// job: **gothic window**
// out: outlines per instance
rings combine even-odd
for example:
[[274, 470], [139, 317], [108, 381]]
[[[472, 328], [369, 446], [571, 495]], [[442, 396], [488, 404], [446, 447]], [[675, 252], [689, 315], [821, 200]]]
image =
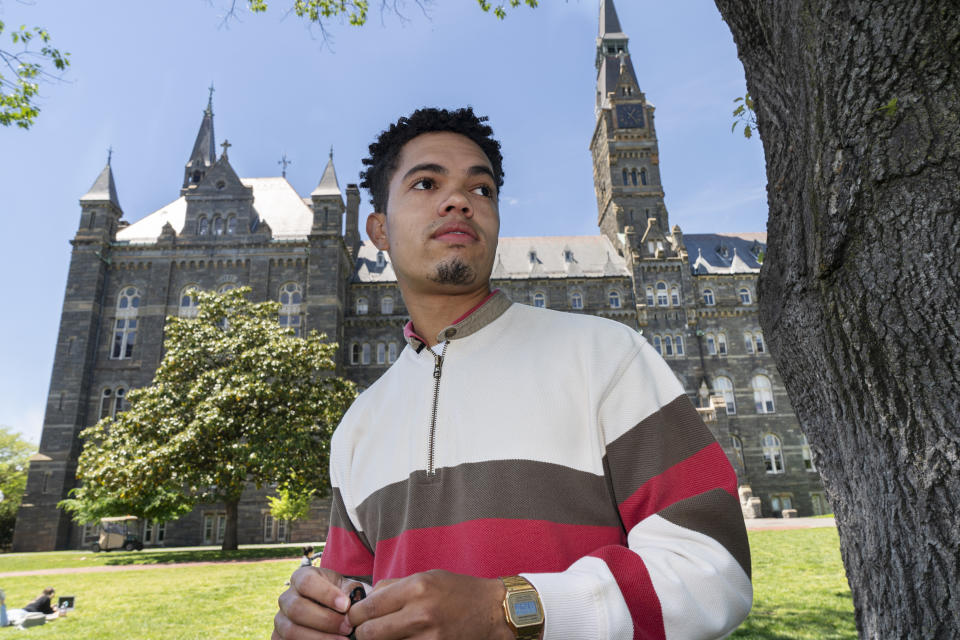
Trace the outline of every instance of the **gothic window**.
[[746, 288], [740, 288], [738, 292], [741, 304], [747, 305], [751, 304], [751, 296], [750, 291]]
[[683, 338], [680, 334], [675, 337], [675, 350], [677, 356], [684, 356], [684, 349]]
[[718, 333], [716, 337], [717, 343], [717, 351], [719, 355], [723, 356], [727, 355], [727, 345], [726, 338], [724, 333]]
[[655, 335], [653, 338], [653, 345], [658, 354], [662, 354], [662, 347], [661, 340], [660, 336]]
[[178, 312], [178, 316], [184, 318], [192, 318], [197, 316], [198, 310], [198, 302], [197, 295], [199, 292], [199, 286], [192, 284], [182, 288], [180, 295]]
[[663, 339], [663, 344], [664, 356], [673, 356], [673, 343], [672, 336], [666, 335]]
[[608, 300], [610, 308], [619, 309], [621, 306], [621, 301], [619, 292], [614, 290], [609, 292]]
[[113, 396], [111, 388], [107, 388], [102, 391], [99, 416], [100, 420], [110, 416], [113, 409]]
[[357, 343], [353, 343], [351, 349], [351, 364], [359, 364], [361, 359], [361, 345]]
[[746, 352], [750, 354], [754, 353], [754, 348], [753, 337], [750, 332], [744, 332], [744, 340]]
[[578, 292], [574, 292], [571, 297], [571, 307], [574, 309], [583, 309], [583, 300], [582, 295]]
[[632, 169], [630, 174], [631, 180], [633, 186], [637, 186], [638, 184], [637, 173], [636, 169]]
[[364, 315], [368, 313], [368, 302], [366, 298], [361, 297], [356, 300], [356, 311], [357, 315]]
[[628, 185], [629, 177], [628, 171], [625, 167], [622, 171], [623, 183], [624, 187]]
[[655, 302], [653, 286], [646, 286], [646, 300], [647, 306], [654, 306]]
[[680, 302], [679, 287], [676, 285], [671, 285], [671, 304], [674, 306], [679, 306]]
[[205, 216], [200, 216], [198, 223], [198, 235], [207, 235], [209, 232], [209, 219]]
[[764, 353], [765, 349], [763, 338], [761, 332], [757, 331], [754, 335], [755, 348], [757, 353]]
[[779, 437], [771, 433], [767, 433], [762, 438], [762, 447], [765, 469], [768, 474], [782, 474], [785, 470], [782, 452], [782, 445]]
[[381, 314], [386, 315], [392, 315], [394, 311], [394, 299], [390, 296], [386, 296], [381, 299]]
[[714, 386], [716, 391], [722, 394], [725, 402], [727, 415], [735, 415], [736, 411], [735, 398], [733, 384], [730, 378], [723, 376], [719, 376], [715, 379]]
[[545, 294], [538, 292], [533, 295], [533, 307], [545, 308]]
[[114, 401], [113, 416], [116, 416], [117, 413], [122, 412], [125, 408], [125, 390], [122, 386], [116, 390]]
[[226, 233], [229, 235], [233, 235], [236, 230], [236, 216], [231, 215], [227, 218], [226, 229]]
[[805, 434], [803, 434], [802, 437], [801, 451], [805, 470], [811, 472], [817, 471], [813, 458], [811, 448]]
[[223, 234], [224, 230], [224, 221], [220, 216], [216, 216], [213, 220], [213, 234], [218, 236]]
[[703, 292], [703, 296], [704, 304], [708, 306], [712, 306], [715, 305], [715, 299], [713, 291], [710, 289], [705, 289]]
[[371, 348], [369, 343], [362, 343], [361, 364], [366, 365], [370, 364], [371, 354]]
[[386, 361], [386, 345], [382, 342], [378, 342], [376, 346], [376, 360], [377, 364], [384, 364]]
[[390, 342], [388, 346], [388, 362], [391, 363], [395, 362], [398, 354], [398, 344], [395, 342]]
[[741, 471], [745, 471], [745, 461], [743, 451], [743, 446], [742, 441], [738, 435], [731, 435], [731, 441], [736, 460], [738, 467]]
[[767, 376], [763, 375], [755, 375], [752, 380], [756, 410], [760, 414], [775, 412], [774, 401], [771, 382]]
[[280, 290], [279, 299], [281, 306], [278, 319], [281, 327], [287, 329], [292, 329], [293, 333], [295, 337], [301, 337], [302, 333], [301, 324], [302, 296], [302, 288], [299, 283], [291, 282], [283, 285]]
[[236, 283], [226, 283], [221, 285], [218, 289], [218, 293], [222, 294], [228, 291], [232, 290], [236, 288]]
[[706, 334], [707, 351], [709, 355], [717, 355], [716, 340], [714, 334]]
[[645, 169], [641, 169], [640, 174], [640, 180], [642, 185], [647, 185], [647, 175]]
[[659, 282], [656, 284], [657, 294], [657, 306], [668, 306], [668, 302], [667, 285], [663, 282]]
[[128, 359], [132, 357], [132, 353], [136, 338], [138, 318], [137, 318], [140, 301], [140, 292], [134, 287], [127, 287], [122, 289], [118, 299], [111, 355], [111, 359]]

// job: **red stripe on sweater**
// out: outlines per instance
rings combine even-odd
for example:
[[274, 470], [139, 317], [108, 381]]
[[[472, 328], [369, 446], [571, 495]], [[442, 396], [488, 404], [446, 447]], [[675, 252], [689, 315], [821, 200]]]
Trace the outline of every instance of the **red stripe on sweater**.
[[364, 545], [357, 535], [341, 527], [331, 526], [328, 532], [325, 546], [321, 556], [321, 567], [328, 568], [345, 575], [361, 576], [365, 575], [369, 576], [373, 573], [374, 557]]
[[374, 582], [384, 578], [397, 578], [432, 569], [441, 569], [457, 573], [489, 578], [526, 572], [558, 572], [592, 551], [607, 545], [626, 545], [626, 540], [620, 528], [561, 524], [538, 520], [492, 519], [479, 519], [448, 526], [409, 530], [396, 537], [380, 541], [376, 547], [376, 560], [373, 572]]
[[665, 640], [665, 632], [662, 613], [658, 596], [653, 586], [647, 569], [642, 559], [634, 552], [623, 546], [608, 546], [589, 554], [604, 561], [610, 570], [629, 609], [633, 625], [633, 640]]
[[627, 531], [646, 518], [675, 503], [720, 487], [739, 501], [736, 476], [719, 443], [714, 442], [688, 458], [647, 481], [618, 506]]

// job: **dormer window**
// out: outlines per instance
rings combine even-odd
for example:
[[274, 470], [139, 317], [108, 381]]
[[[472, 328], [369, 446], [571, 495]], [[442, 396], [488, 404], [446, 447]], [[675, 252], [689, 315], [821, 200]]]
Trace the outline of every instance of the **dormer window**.
[[382, 269], [386, 264], [385, 257], [383, 251], [378, 251], [377, 255], [376, 262], [377, 267]]
[[718, 246], [717, 251], [718, 255], [725, 259], [729, 257], [729, 249], [726, 244], [722, 244]]
[[530, 250], [528, 254], [529, 260], [532, 265], [538, 261], [537, 254], [535, 250]]
[[200, 182], [203, 176], [202, 172], [197, 170], [192, 173], [190, 180], [192, 184], [196, 184]]
[[569, 263], [573, 262], [573, 253], [571, 250], [567, 249], [565, 250], [564, 251], [564, 258], [565, 262]]

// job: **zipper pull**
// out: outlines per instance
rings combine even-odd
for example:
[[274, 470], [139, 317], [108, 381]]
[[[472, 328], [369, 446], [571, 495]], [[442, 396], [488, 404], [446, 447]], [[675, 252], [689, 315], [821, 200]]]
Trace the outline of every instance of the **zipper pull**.
[[442, 365], [443, 361], [443, 355], [434, 354], [435, 360], [435, 366], [433, 376], [435, 379], [439, 379], [441, 376]]

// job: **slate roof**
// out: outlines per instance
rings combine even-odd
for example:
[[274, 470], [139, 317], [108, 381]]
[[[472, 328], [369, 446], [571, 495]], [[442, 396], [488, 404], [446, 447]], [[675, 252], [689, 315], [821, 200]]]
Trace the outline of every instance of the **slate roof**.
[[[312, 211], [285, 178], [279, 177], [241, 179], [242, 184], [253, 188], [254, 201], [253, 206], [259, 218], [269, 223], [274, 239], [306, 239], [311, 229], [313, 218]], [[178, 235], [183, 230], [186, 214], [186, 199], [182, 196], [176, 200], [117, 232], [117, 241], [133, 244], [151, 244], [156, 242], [164, 225], [169, 222]]]
[[[499, 241], [492, 275], [492, 279], [533, 279], [578, 277], [583, 278], [608, 277], [629, 277], [630, 273], [624, 262], [606, 236], [588, 236], [501, 237]], [[379, 266], [377, 259], [378, 250], [368, 241], [363, 241], [359, 248], [354, 277], [354, 282], [396, 282], [396, 276], [387, 253], [383, 253], [383, 262]], [[570, 260], [566, 259], [569, 250]]]
[[340, 196], [341, 194], [336, 175], [333, 160], [332, 153], [318, 185], [311, 194], [311, 196]]
[[744, 233], [686, 234], [682, 238], [688, 253], [692, 274], [699, 275], [749, 273], [759, 273], [761, 264], [757, 258], [766, 251], [766, 232], [748, 232]]
[[87, 193], [80, 198], [80, 202], [99, 201], [108, 201], [119, 209], [121, 208], [118, 199], [115, 183], [110, 164], [108, 163], [101, 172]]

